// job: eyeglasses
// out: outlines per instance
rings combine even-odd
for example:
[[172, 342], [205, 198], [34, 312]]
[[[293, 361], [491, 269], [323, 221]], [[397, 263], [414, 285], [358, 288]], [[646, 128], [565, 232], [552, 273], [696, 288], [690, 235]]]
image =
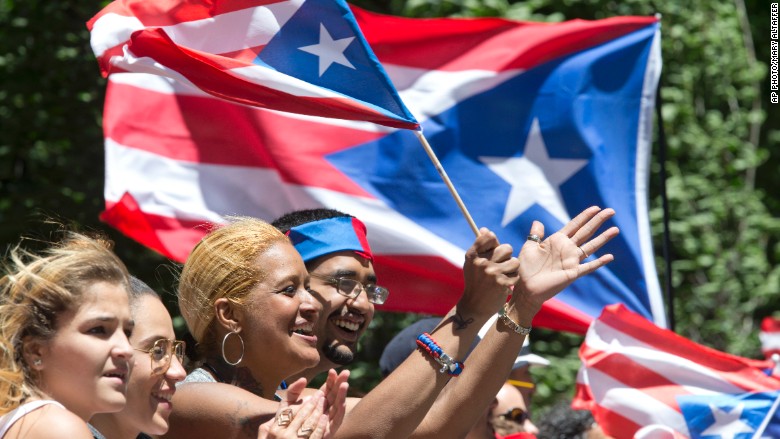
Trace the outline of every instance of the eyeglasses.
[[184, 341], [164, 339], [157, 339], [150, 350], [139, 349], [135, 348], [135, 350], [146, 353], [150, 355], [152, 371], [153, 374], [163, 374], [167, 372], [171, 363], [173, 355], [177, 357], [180, 363], [183, 363], [185, 345]]
[[365, 291], [369, 302], [379, 305], [383, 304], [386, 300], [389, 294], [389, 290], [387, 288], [371, 284], [365, 285], [356, 280], [348, 278], [339, 278], [322, 275], [314, 273], [310, 273], [311, 276], [322, 280], [336, 287], [337, 291], [341, 294], [351, 299], [357, 298], [363, 290]]
[[505, 413], [498, 416], [506, 419], [511, 420], [519, 424], [524, 423], [529, 417], [528, 413], [524, 410], [516, 407], [509, 410]]

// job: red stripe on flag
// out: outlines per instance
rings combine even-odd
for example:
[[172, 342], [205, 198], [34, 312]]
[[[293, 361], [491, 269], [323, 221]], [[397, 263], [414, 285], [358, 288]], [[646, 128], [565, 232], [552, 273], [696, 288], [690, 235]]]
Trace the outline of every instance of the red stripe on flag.
[[532, 323], [533, 325], [548, 328], [553, 330], [570, 332], [578, 334], [585, 334], [593, 318], [579, 310], [565, 303], [557, 298], [553, 298], [544, 303], [541, 311], [535, 317]]
[[462, 269], [439, 257], [415, 255], [386, 255], [374, 253], [375, 260], [374, 264], [379, 284], [387, 287], [391, 291], [387, 303], [377, 308], [386, 311], [397, 311], [408, 312], [411, 308], [416, 312], [427, 314], [442, 315], [453, 307], [461, 295], [463, 288]]
[[[288, 183], [314, 187], [322, 187], [352, 195], [371, 197], [367, 192], [328, 163], [323, 156], [379, 138], [383, 133], [358, 130], [310, 121], [302, 123], [297, 119], [276, 112], [256, 109], [204, 96], [176, 95], [149, 90], [109, 80], [104, 113], [104, 126], [105, 136], [122, 145], [146, 151], [176, 160], [197, 163], [277, 169], [282, 180]], [[125, 104], [133, 101], [145, 102], [144, 107]], [[293, 154], [289, 145], [296, 145]], [[147, 108], [155, 108], [155, 113], [149, 112]]]
[[230, 58], [242, 63], [246, 63], [248, 64], [252, 63], [265, 46], [266, 45], [254, 46], [256, 47], [245, 48], [231, 52], [218, 54], [220, 56]]
[[633, 438], [634, 433], [643, 426], [622, 415], [618, 412], [599, 406], [592, 412], [595, 419], [605, 433], [617, 439], [626, 438], [624, 439]]
[[143, 212], [134, 198], [129, 193], [125, 193], [123, 197], [115, 204], [107, 203], [106, 210], [100, 214], [100, 219], [117, 229], [127, 236], [167, 257], [180, 262], [184, 262], [194, 246], [206, 233], [209, 227], [209, 223], [205, 221], [186, 220], [150, 214]]
[[110, 65], [110, 61], [112, 57], [119, 56], [119, 57], [123, 56], [124, 43], [113, 47], [104, 51], [102, 55], [96, 58], [97, 59], [102, 77], [107, 77], [109, 74], [109, 72], [114, 73], [120, 73], [125, 70], [118, 67]]
[[[672, 332], [658, 327], [641, 316], [630, 311], [622, 305], [611, 305], [605, 308], [599, 320], [615, 329], [632, 337], [651, 347], [692, 361], [703, 366], [717, 371], [721, 378], [747, 390], [754, 391], [764, 390], [768, 388], [775, 388], [777, 381], [766, 376], [759, 370], [772, 367], [770, 362], [763, 360], [755, 360], [734, 356], [696, 343]], [[770, 386], [762, 389], [761, 386]]]
[[556, 24], [520, 22], [503, 19], [486, 19], [472, 20], [439, 18], [435, 19], [416, 19], [383, 15], [366, 11], [353, 6], [352, 10], [367, 40], [382, 63], [421, 68], [447, 71], [470, 70], [477, 66], [482, 69], [497, 71], [533, 67], [556, 58], [574, 53], [616, 38], [657, 22], [655, 17], [617, 17], [596, 21], [574, 20]]
[[[598, 370], [613, 377], [629, 388], [634, 388], [659, 401], [679, 412], [679, 407], [674, 397], [690, 393], [676, 383], [666, 378], [662, 373], [672, 371], [654, 370], [648, 368], [626, 356], [619, 353], [611, 353], [590, 347], [586, 341], [580, 348], [580, 355], [586, 368]], [[692, 377], [690, 384], [695, 385], [695, 377]], [[616, 371], [632, 371], [629, 373], [620, 373]]]

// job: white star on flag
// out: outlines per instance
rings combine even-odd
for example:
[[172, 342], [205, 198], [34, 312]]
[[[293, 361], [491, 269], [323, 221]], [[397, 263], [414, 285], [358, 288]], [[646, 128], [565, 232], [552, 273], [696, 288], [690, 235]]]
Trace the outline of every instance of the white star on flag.
[[318, 44], [301, 47], [298, 49], [308, 53], [313, 54], [319, 57], [319, 75], [321, 78], [324, 73], [333, 63], [337, 63], [353, 69], [356, 69], [344, 55], [344, 52], [355, 37], [350, 37], [334, 40], [321, 22], [319, 40]]
[[718, 436], [722, 439], [734, 439], [738, 434], [745, 433], [751, 433], [756, 431], [740, 419], [744, 408], [744, 404], [738, 404], [729, 412], [722, 410], [714, 405], [709, 405], [716, 422], [700, 433], [702, 437], [707, 436]]
[[523, 157], [480, 157], [481, 161], [511, 186], [510, 192], [502, 221], [502, 226], [506, 226], [534, 204], [538, 204], [564, 224], [571, 219], [565, 207], [560, 191], [560, 185], [588, 164], [588, 160], [580, 159], [551, 159], [541, 134], [538, 119], [534, 118], [526, 142]]

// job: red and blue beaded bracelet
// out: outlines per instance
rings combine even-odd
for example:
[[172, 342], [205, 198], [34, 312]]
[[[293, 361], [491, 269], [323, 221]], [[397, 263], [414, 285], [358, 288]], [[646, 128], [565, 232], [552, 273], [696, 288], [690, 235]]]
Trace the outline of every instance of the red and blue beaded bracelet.
[[439, 372], [444, 373], [445, 372], [452, 376], [456, 376], [460, 375], [464, 368], [464, 364], [455, 360], [444, 352], [428, 333], [422, 333], [417, 338], [416, 342], [419, 347], [426, 352], [438, 363], [442, 366]]

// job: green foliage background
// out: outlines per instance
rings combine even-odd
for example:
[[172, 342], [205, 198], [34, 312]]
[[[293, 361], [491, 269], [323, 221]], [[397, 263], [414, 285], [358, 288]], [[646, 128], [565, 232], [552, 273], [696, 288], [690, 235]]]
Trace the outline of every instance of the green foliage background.
[[[716, 1], [712, 0], [532, 0], [521, 2], [502, 0], [395, 0], [389, 1], [357, 0], [353, 3], [373, 11], [418, 17], [453, 16], [502, 16], [516, 19], [552, 22], [576, 18], [595, 19], [618, 15], [662, 14], [664, 71], [662, 79], [663, 119], [668, 141], [667, 173], [672, 269], [676, 332], [711, 347], [749, 357], [759, 357], [758, 323], [780, 307], [780, 245], [778, 150], [780, 111], [768, 101], [769, 2], [757, 0]], [[0, 245], [4, 248], [17, 243], [22, 235], [48, 240], [57, 226], [43, 221], [48, 218], [70, 227], [103, 231], [117, 242], [116, 250], [134, 273], [165, 294], [174, 315], [175, 266], [100, 223], [97, 216], [102, 209], [103, 161], [101, 114], [105, 81], [100, 77], [84, 23], [106, 3], [80, 1], [66, 2], [0, 0]], [[581, 337], [537, 329], [532, 335], [534, 350], [554, 361], [550, 367], [535, 370], [539, 383], [535, 407], [543, 409], [556, 400], [571, 397]], [[383, 346], [397, 330], [420, 316], [379, 312], [362, 346], [363, 358], [353, 371], [352, 385], [358, 392], [368, 390], [379, 377], [376, 363]], [[652, 166], [651, 221], [660, 275], [664, 276], [660, 162], [656, 154]]]

